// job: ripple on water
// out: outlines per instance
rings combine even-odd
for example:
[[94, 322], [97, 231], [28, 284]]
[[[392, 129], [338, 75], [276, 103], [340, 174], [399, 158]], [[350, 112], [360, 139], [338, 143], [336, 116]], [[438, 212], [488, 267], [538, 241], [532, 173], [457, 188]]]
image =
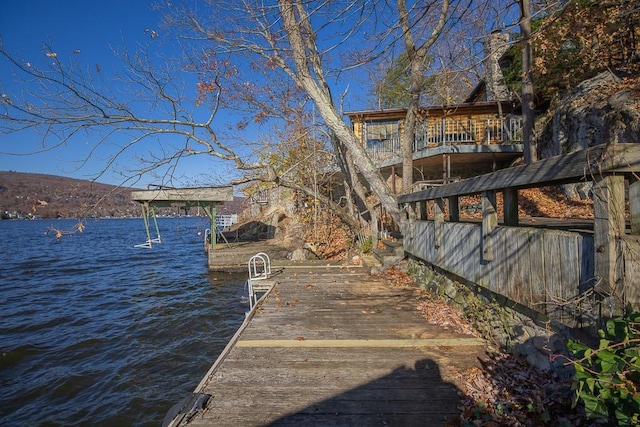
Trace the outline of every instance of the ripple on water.
[[[49, 224], [39, 221], [0, 221], [0, 231], [4, 237], [0, 244], [4, 257], [0, 275], [0, 425], [33, 425], [52, 424], [106, 426], [117, 425], [159, 425], [168, 409], [193, 389], [241, 323], [248, 306], [241, 303], [244, 277], [230, 276], [214, 283], [207, 273], [201, 238], [196, 233], [204, 228], [201, 219], [159, 219], [164, 242], [151, 250], [132, 248], [143, 231], [142, 220], [89, 221], [83, 234], [57, 241], [42, 232]], [[74, 221], [61, 221], [54, 226], [71, 229]], [[18, 239], [22, 245], [10, 245]]]

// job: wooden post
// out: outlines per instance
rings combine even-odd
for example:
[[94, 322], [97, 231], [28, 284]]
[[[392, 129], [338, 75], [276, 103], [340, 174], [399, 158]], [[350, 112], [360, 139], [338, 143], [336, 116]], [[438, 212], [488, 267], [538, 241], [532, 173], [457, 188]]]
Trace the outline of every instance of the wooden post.
[[416, 208], [415, 203], [409, 203], [405, 205], [407, 210], [408, 218], [409, 233], [409, 237], [412, 238], [415, 236], [415, 224], [416, 214], [415, 210]]
[[640, 180], [636, 179], [630, 179], [629, 186], [629, 197], [631, 232], [632, 235], [640, 235]]
[[376, 210], [375, 208], [370, 211], [371, 213], [371, 222], [372, 244], [372, 250], [376, 249], [378, 246], [378, 236], [379, 232], [378, 225], [378, 219]]
[[493, 231], [497, 225], [498, 222], [497, 217], [497, 211], [496, 192], [492, 190], [483, 192], [482, 197], [482, 261], [492, 261], [494, 258], [494, 254], [491, 236]]
[[594, 207], [594, 269], [595, 275], [600, 277], [602, 281], [599, 289], [615, 297], [616, 300], [624, 301], [623, 291], [624, 287], [622, 270], [623, 244], [622, 238], [625, 232], [624, 203], [624, 176], [607, 175], [596, 177], [593, 183]]
[[449, 217], [449, 221], [454, 222], [459, 222], [460, 220], [459, 201], [459, 197], [457, 196], [449, 196], [448, 199]]
[[514, 188], [505, 188], [503, 191], [504, 217], [504, 224], [508, 226], [518, 226], [519, 222], [518, 211], [518, 190]]
[[418, 203], [418, 219], [421, 220], [426, 220], [428, 219], [427, 210], [427, 201], [425, 200], [420, 200]]
[[435, 247], [439, 248], [441, 246], [442, 234], [442, 225], [444, 221], [444, 199], [440, 198], [434, 200], [434, 229], [435, 234], [434, 239], [435, 243]]
[[447, 171], [446, 154], [443, 154], [442, 157], [442, 172], [443, 180], [442, 178], [443, 183], [447, 183]]
[[216, 248], [217, 233], [216, 222], [216, 202], [212, 202], [202, 207], [209, 218], [210, 222], [211, 238], [210, 246], [209, 250], [214, 251]]

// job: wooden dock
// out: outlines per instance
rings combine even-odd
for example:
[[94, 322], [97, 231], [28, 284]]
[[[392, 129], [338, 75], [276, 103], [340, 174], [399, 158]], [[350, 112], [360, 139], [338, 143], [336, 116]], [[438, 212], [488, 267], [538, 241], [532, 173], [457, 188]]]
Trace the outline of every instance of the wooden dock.
[[235, 272], [247, 272], [247, 263], [250, 258], [258, 252], [264, 252], [273, 260], [287, 259], [286, 258], [290, 251], [271, 241], [253, 241], [249, 242], [240, 242], [218, 243], [216, 250], [208, 251], [208, 267], [209, 271]]
[[289, 262], [273, 267], [275, 286], [258, 304], [195, 391], [212, 395], [205, 409], [190, 420], [189, 426], [257, 426], [272, 425], [337, 426], [369, 425], [428, 426], [444, 425], [449, 418], [458, 416], [460, 400], [454, 371], [478, 365], [485, 351], [484, 342], [471, 336], [460, 334], [426, 322], [417, 308], [418, 301], [413, 287], [392, 285], [365, 273], [364, 268], [329, 265], [323, 262], [299, 264]]

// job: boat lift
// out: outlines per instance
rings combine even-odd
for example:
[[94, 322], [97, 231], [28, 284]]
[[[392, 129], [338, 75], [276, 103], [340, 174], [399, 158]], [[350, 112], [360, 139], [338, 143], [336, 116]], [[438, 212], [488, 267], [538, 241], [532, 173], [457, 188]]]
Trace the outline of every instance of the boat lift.
[[[202, 207], [206, 214], [209, 218], [212, 230], [216, 230], [216, 206], [227, 201], [233, 201], [233, 186], [223, 186], [219, 187], [175, 188], [158, 187], [155, 189], [132, 191], [131, 195], [131, 199], [142, 205], [142, 214], [145, 225], [147, 237], [147, 241], [141, 244], [135, 245], [135, 247], [152, 249], [154, 243], [160, 243], [162, 242], [155, 212], [155, 208], [160, 207], [180, 206], [186, 210], [192, 207]], [[207, 248], [209, 250], [215, 250], [216, 242], [216, 238], [211, 238]], [[155, 227], [156, 234], [155, 238], [151, 238], [150, 221], [152, 220]]]
[[[147, 240], [145, 243], [134, 245], [134, 247], [139, 248], [152, 248], [153, 243], [163, 243], [161, 238], [154, 206], [147, 202], [144, 203], [142, 203], [142, 215], [145, 226], [147, 236]], [[156, 233], [156, 237], [154, 238], [151, 237], [149, 220], [152, 218], [155, 226]]]

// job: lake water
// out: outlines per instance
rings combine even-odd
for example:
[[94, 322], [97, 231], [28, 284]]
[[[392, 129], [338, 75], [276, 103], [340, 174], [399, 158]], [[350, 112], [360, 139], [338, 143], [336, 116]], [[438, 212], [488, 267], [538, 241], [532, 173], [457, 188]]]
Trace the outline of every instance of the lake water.
[[159, 218], [163, 243], [148, 249], [133, 247], [147, 240], [142, 219], [88, 220], [85, 231], [57, 240], [52, 234], [44, 235], [49, 226], [71, 231], [75, 220], [0, 221], [0, 426], [61, 425], [124, 426], [160, 425], [167, 411], [193, 390], [242, 322], [249, 308], [245, 297], [244, 276], [208, 272], [201, 233], [209, 226], [206, 218]]

